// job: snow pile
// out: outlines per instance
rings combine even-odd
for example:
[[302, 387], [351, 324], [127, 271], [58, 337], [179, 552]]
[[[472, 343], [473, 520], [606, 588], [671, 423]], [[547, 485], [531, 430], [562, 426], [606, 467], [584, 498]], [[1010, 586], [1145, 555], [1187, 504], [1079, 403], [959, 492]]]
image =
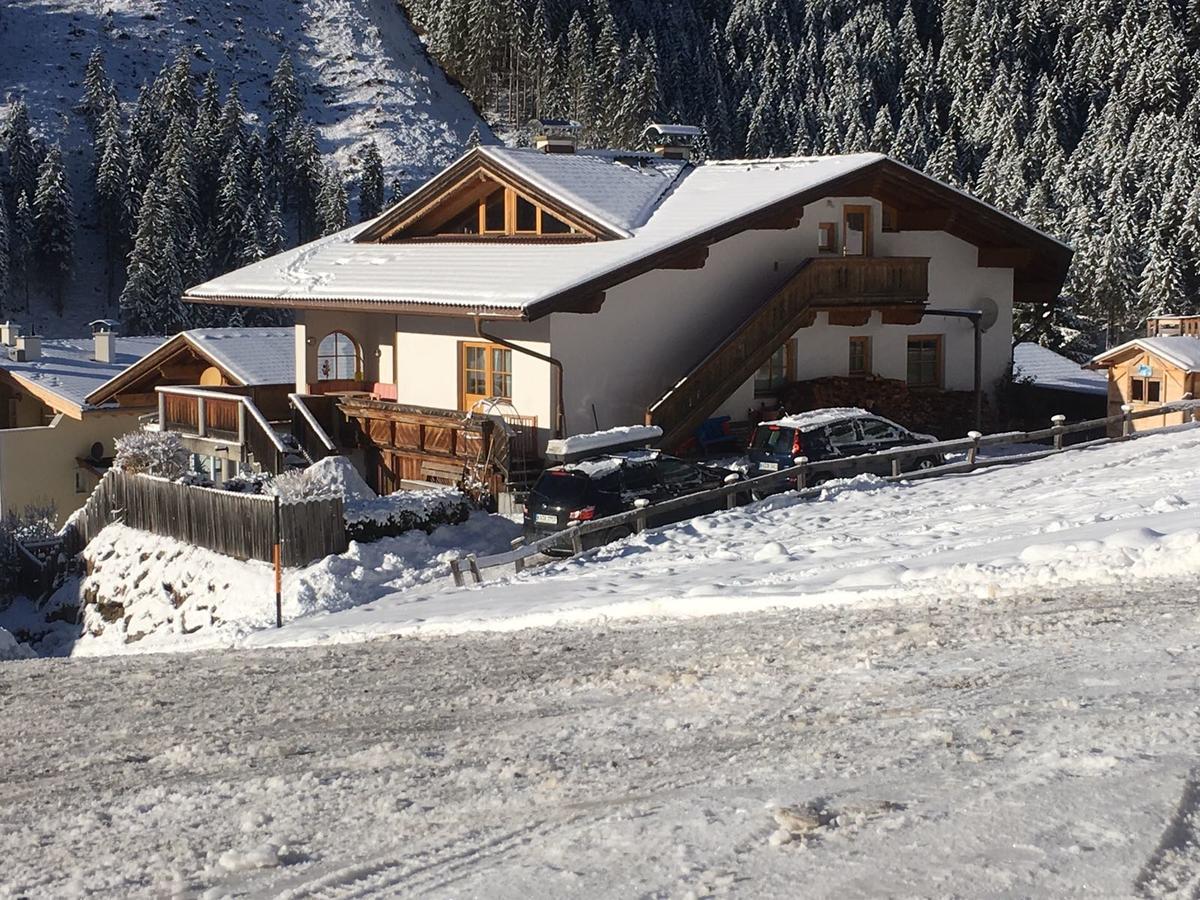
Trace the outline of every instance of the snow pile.
[[[82, 582], [72, 581], [50, 598], [49, 607], [81, 605], [82, 631], [72, 650], [68, 642], [57, 639], [43, 647], [43, 652], [68, 652], [85, 655], [227, 646], [256, 630], [275, 626], [274, 576], [272, 566], [258, 561], [244, 561], [116, 524], [106, 527], [84, 552], [89, 573]], [[285, 571], [283, 598], [284, 621], [348, 609], [436, 579], [449, 579], [449, 559], [468, 553], [483, 555], [505, 551], [520, 528], [506, 518], [475, 512], [461, 524], [441, 527], [429, 534], [420, 530], [370, 543], [352, 542], [345, 553], [328, 557], [305, 568]]]
[[346, 457], [337, 454], [320, 460], [308, 468], [281, 476], [275, 480], [275, 492], [286, 502], [318, 497], [341, 496], [345, 502], [376, 500], [377, 496]]
[[547, 457], [561, 457], [594, 451], [602, 451], [617, 446], [627, 446], [635, 442], [650, 443], [662, 437], [663, 431], [659, 426], [621, 426], [605, 430], [575, 435], [549, 441], [547, 445]]
[[413, 529], [429, 531], [444, 524], [461, 524], [470, 514], [471, 506], [467, 497], [458, 488], [437, 487], [427, 490], [400, 491], [383, 497], [348, 502], [343, 509], [349, 537], [355, 540], [371, 540], [384, 536], [397, 536]]
[[35, 655], [34, 651], [26, 645], [17, 641], [11, 633], [0, 626], [0, 661], [16, 660], [30, 658]]

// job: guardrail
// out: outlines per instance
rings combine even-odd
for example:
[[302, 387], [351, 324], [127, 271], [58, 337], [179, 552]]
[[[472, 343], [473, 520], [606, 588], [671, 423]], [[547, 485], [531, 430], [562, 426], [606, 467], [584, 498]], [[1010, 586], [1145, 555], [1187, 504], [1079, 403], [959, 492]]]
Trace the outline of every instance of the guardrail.
[[[721, 487], [676, 498], [654, 505], [644, 504], [632, 510], [576, 525], [526, 545], [519, 538], [509, 552], [482, 557], [471, 555], [450, 560], [451, 574], [457, 586], [465, 586], [468, 574], [475, 583], [481, 583], [483, 570], [511, 566], [519, 573], [526, 567], [526, 560], [550, 550], [570, 548], [574, 554], [581, 551], [583, 535], [631, 529], [635, 534], [644, 531], [649, 518], [725, 499], [727, 509], [794, 484], [799, 497], [819, 496], [824, 487], [808, 487], [814, 476], [845, 477], [866, 473], [887, 459], [892, 473], [883, 480], [910, 480], [971, 472], [986, 467], [1024, 463], [1063, 452], [1152, 434], [1159, 429], [1137, 433], [1132, 430], [1135, 420], [1176, 412], [1191, 411], [1195, 422], [1200, 422], [1200, 401], [1187, 399], [1136, 412], [1127, 405], [1119, 415], [1067, 424], [1063, 415], [1053, 416], [1051, 427], [1027, 432], [1008, 432], [986, 435], [972, 431], [964, 438], [816, 462], [798, 456], [795, 466], [747, 479], [728, 480]], [[1045, 441], [1053, 441], [1045, 450], [1000, 457], [980, 458], [979, 451], [986, 447]], [[965, 452], [966, 459], [925, 469], [904, 471], [906, 461], [960, 452]], [[1097, 430], [1120, 423], [1122, 435], [1066, 445], [1065, 435]]]

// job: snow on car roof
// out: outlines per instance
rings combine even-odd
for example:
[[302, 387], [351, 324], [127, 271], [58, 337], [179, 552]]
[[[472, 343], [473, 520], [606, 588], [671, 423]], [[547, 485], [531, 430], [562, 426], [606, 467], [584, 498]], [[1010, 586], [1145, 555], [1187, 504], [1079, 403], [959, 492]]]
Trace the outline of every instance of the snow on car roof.
[[760, 422], [761, 425], [787, 427], [801, 431], [805, 431], [851, 418], [875, 416], [862, 408], [845, 407], [819, 409], [783, 417], [777, 420]]

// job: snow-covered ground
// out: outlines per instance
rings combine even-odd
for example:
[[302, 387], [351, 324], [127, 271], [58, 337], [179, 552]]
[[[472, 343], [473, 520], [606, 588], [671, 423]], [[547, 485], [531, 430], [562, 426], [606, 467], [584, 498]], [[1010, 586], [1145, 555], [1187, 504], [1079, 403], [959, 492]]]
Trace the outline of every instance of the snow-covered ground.
[[437, 638], [410, 637], [356, 645], [0, 664], [5, 727], [0, 730], [0, 897], [309, 897], [426, 896], [534, 900], [569, 897], [1194, 897], [1200, 870], [1200, 808], [1197, 579], [1193, 575], [986, 600], [965, 592], [930, 593], [927, 601]]
[[1188, 426], [1122, 443], [1070, 450], [1048, 459], [911, 483], [888, 483], [866, 478], [830, 487], [820, 499], [805, 501], [786, 495], [631, 538], [569, 560], [465, 590], [454, 590], [446, 577], [373, 601], [370, 606], [296, 620], [280, 631], [259, 632], [246, 639], [247, 645], [323, 643], [410, 632], [441, 633], [517, 628], [651, 616], [684, 617], [784, 607], [796, 608], [899, 601], [920, 603], [949, 595], [993, 599], [1040, 590], [1056, 591], [1078, 584], [1105, 585], [1200, 573], [1200, 427]]
[[0, 121], [14, 98], [27, 101], [34, 129], [45, 141], [61, 143], [71, 173], [81, 241], [95, 250], [81, 255], [62, 319], [35, 300], [33, 327], [46, 336], [78, 336], [89, 319], [105, 314], [101, 251], [87, 176], [91, 164], [88, 138], [82, 117], [74, 111], [80, 99], [85, 64], [94, 48], [101, 48], [122, 101], [130, 106], [143, 82], [150, 81], [181, 48], [196, 48], [191, 65], [199, 80], [213, 69], [224, 92], [235, 79], [248, 116], [262, 122], [269, 79], [283, 51], [290, 52], [305, 93], [303, 114], [316, 124], [323, 153], [331, 153], [347, 176], [358, 172], [357, 156], [369, 138], [374, 140], [383, 158], [388, 182], [395, 176], [413, 186], [461, 154], [473, 126], [490, 135], [466, 98], [431, 61], [395, 0], [225, 0], [211, 3], [184, 0], [7, 0], [0, 7]]

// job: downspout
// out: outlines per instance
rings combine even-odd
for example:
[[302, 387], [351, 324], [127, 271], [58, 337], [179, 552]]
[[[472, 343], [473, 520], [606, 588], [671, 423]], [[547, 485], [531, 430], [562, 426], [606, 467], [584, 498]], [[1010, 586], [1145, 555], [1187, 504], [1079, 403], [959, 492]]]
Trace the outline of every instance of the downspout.
[[555, 383], [554, 438], [561, 438], [565, 436], [565, 421], [563, 393], [564, 369], [560, 360], [524, 347], [485, 331], [483, 320], [477, 314], [474, 318], [476, 334], [479, 338], [547, 363], [552, 367], [555, 373]]
[[937, 315], [956, 318], [965, 318], [970, 320], [973, 328], [974, 348], [973, 387], [975, 411], [974, 417], [976, 430], [982, 430], [982, 331], [981, 326], [982, 312], [977, 310], [950, 310], [926, 309], [923, 315]]

